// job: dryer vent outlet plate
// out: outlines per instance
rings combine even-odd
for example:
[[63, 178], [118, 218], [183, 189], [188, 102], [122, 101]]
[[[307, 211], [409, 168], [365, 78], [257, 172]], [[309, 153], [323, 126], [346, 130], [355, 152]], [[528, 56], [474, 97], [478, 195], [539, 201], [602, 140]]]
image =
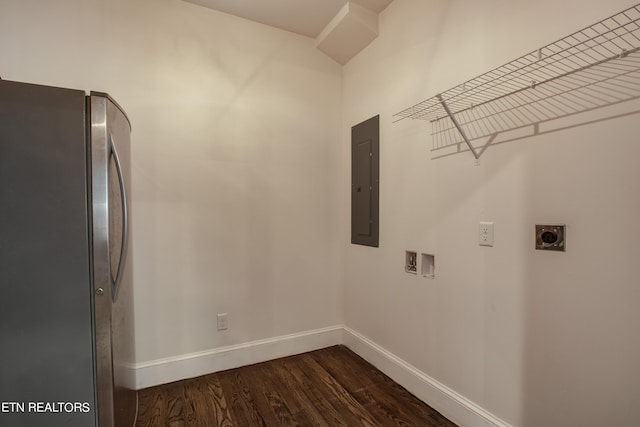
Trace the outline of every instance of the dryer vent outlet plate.
[[536, 250], [560, 251], [564, 252], [566, 249], [566, 242], [565, 225], [535, 225], [536, 245]]

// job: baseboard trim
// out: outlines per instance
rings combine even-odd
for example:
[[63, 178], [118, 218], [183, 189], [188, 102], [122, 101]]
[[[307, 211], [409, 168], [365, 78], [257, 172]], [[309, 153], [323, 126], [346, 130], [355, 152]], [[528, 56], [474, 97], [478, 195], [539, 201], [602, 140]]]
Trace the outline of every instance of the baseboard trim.
[[302, 353], [328, 347], [342, 343], [343, 325], [337, 325], [329, 327], [261, 340], [173, 357], [155, 360], [136, 364], [136, 390], [216, 372], [248, 365], [278, 358]]
[[140, 389], [270, 360], [320, 349], [336, 345], [343, 344], [452, 421], [464, 427], [511, 427], [510, 425], [448, 387], [411, 365], [351, 328], [341, 325], [313, 330], [199, 352], [141, 363], [135, 364], [136, 389]]
[[446, 386], [388, 351], [354, 330], [345, 326], [343, 334], [343, 344], [425, 402], [437, 410], [450, 420], [461, 426], [470, 427], [511, 427], [510, 425]]

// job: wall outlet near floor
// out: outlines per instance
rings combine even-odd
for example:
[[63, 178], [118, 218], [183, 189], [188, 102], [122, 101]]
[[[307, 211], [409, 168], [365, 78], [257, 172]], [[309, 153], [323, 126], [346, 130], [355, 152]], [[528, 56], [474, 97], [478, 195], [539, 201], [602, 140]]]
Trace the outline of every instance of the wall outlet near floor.
[[217, 315], [217, 330], [219, 331], [228, 329], [228, 314], [226, 313], [222, 313]]
[[494, 222], [479, 222], [479, 245], [484, 246], [493, 246], [494, 240]]

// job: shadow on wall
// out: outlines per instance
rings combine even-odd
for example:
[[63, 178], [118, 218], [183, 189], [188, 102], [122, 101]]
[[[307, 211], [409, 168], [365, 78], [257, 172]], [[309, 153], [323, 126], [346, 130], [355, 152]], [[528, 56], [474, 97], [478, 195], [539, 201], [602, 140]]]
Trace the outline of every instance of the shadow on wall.
[[[478, 157], [491, 145], [509, 142], [540, 134], [552, 132], [636, 113], [640, 110], [629, 111], [629, 106], [625, 110], [607, 115], [594, 113], [596, 118], [589, 114], [605, 108], [609, 110], [640, 98], [640, 52], [632, 52], [559, 77], [547, 76], [549, 81], [538, 85], [535, 80], [531, 80], [531, 85], [494, 98], [494, 87], [484, 88], [481, 95], [472, 91], [468, 94], [458, 91], [448, 103], [461, 106], [453, 114], [460, 127], [460, 132], [451, 117], [445, 116], [432, 119], [433, 148], [434, 159], [470, 150], [462, 145], [466, 137], [478, 151]], [[500, 90], [511, 90], [510, 81], [500, 83], [508, 87]], [[473, 104], [477, 100], [482, 101], [477, 105]]]
[[[527, 219], [531, 224], [531, 238], [524, 253], [522, 355], [522, 426], [637, 426], [640, 414], [637, 398], [640, 392], [640, 338], [638, 334], [640, 293], [637, 284], [637, 239], [640, 234], [637, 216], [640, 206], [638, 157], [636, 117], [627, 117], [567, 131], [563, 137], [543, 137], [540, 146], [528, 151], [523, 170]], [[546, 221], [567, 222], [566, 253], [534, 250], [533, 223]]]
[[[592, 115], [582, 114], [573, 121], [567, 121], [565, 117], [560, 117], [541, 122], [536, 122], [529, 125], [511, 129], [510, 130], [492, 134], [488, 136], [471, 139], [471, 141], [485, 139], [481, 144], [473, 144], [477, 151], [479, 158], [491, 146], [528, 139], [533, 137], [562, 131], [581, 126], [591, 125], [596, 123], [620, 118], [633, 115], [640, 113], [640, 104], [636, 103], [629, 103], [636, 108], [628, 111], [618, 111], [619, 109], [612, 110], [620, 103], [616, 103], [596, 108], [604, 111], [596, 117], [590, 117]], [[450, 156], [464, 152], [470, 152], [463, 140], [453, 142], [435, 147], [435, 135], [434, 138], [434, 148], [431, 150], [436, 154], [431, 158], [436, 159]], [[597, 109], [583, 110], [579, 113], [587, 113], [587, 111], [594, 111]], [[638, 100], [640, 97], [634, 97], [633, 100]]]
[[[432, 122], [433, 148], [437, 158], [463, 151], [461, 143], [465, 143], [477, 159], [502, 134], [533, 127], [533, 135], [538, 134], [542, 124], [634, 100], [640, 98], [640, 4], [632, 7], [485, 73], [394, 115], [399, 120], [407, 118], [426, 120]], [[500, 142], [506, 142], [521, 138], [521, 134]], [[480, 153], [476, 149], [476, 145], [482, 147]]]

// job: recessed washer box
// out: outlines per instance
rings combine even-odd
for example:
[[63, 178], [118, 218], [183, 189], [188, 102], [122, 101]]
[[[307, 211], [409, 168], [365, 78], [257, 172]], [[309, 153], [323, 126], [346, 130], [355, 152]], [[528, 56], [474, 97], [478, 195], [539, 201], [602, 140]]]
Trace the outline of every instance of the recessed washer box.
[[421, 272], [423, 277], [431, 278], [431, 279], [435, 278], [435, 256], [431, 254], [423, 253], [421, 255]]
[[535, 225], [536, 250], [561, 251], [566, 251], [566, 227], [564, 224], [560, 225]]
[[405, 254], [405, 272], [415, 274], [417, 274], [417, 252], [413, 251], [406, 251]]

